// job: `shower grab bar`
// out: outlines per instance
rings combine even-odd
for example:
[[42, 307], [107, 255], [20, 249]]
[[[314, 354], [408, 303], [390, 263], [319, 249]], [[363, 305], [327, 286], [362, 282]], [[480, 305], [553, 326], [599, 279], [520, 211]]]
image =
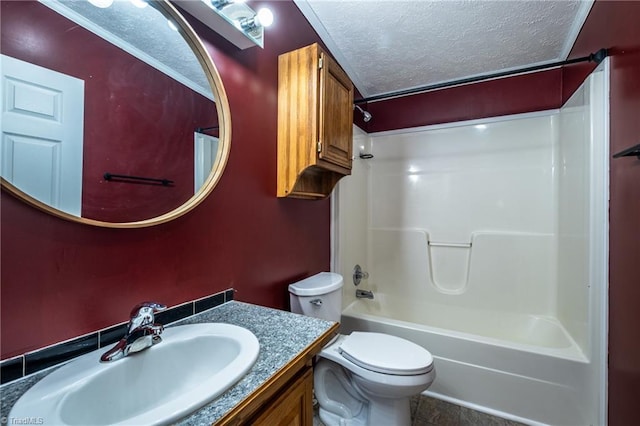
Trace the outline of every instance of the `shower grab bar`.
[[430, 246], [437, 247], [447, 247], [466, 248], [470, 248], [472, 247], [472, 243], [454, 243], [440, 242], [436, 242], [428, 241], [428, 245]]

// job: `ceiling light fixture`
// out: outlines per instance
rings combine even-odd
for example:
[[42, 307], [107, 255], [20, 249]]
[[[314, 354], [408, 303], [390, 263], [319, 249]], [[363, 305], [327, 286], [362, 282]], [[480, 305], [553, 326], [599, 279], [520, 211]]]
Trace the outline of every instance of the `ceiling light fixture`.
[[136, 7], [141, 9], [147, 7], [148, 5], [147, 1], [145, 0], [130, 0], [132, 4]]
[[264, 48], [264, 28], [272, 24], [274, 20], [274, 15], [268, 8], [262, 8], [257, 12], [247, 5], [244, 0], [172, 0], [199, 20], [238, 47], [242, 49], [257, 45]]
[[245, 18], [239, 21], [241, 28], [246, 31], [255, 31], [256, 28], [261, 27], [267, 28], [272, 24], [274, 19], [273, 14], [268, 8], [261, 8], [254, 16], [249, 18]]
[[233, 3], [244, 3], [244, 0], [211, 0], [210, 2], [213, 7], [217, 9], [221, 9], [226, 6]]
[[178, 32], [179, 30], [177, 26], [171, 19], [167, 19], [167, 24], [169, 27], [170, 28], [175, 31]]
[[110, 7], [113, 3], [114, 0], [88, 0], [90, 4], [91, 4], [96, 7], [101, 8], [106, 8]]

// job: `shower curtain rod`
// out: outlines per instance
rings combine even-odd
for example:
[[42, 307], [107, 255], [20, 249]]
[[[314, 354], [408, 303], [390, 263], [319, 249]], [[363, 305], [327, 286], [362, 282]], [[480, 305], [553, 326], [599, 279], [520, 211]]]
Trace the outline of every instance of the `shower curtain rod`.
[[587, 56], [573, 59], [523, 68], [519, 69], [472, 77], [409, 89], [372, 96], [354, 101], [354, 104], [359, 104], [419, 93], [439, 89], [465, 84], [471, 83], [513, 75], [548, 69], [571, 64], [583, 62], [594, 62], [599, 65], [608, 55], [608, 50], [603, 48]]

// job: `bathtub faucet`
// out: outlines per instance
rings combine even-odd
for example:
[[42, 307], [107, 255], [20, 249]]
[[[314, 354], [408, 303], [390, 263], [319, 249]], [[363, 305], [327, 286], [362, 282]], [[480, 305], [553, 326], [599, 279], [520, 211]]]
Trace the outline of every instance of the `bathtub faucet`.
[[166, 309], [166, 306], [155, 302], [145, 302], [135, 306], [131, 312], [127, 331], [124, 337], [113, 347], [102, 355], [100, 359], [101, 362], [107, 362], [114, 361], [127, 356], [131, 353], [139, 352], [162, 341], [160, 335], [163, 331], [163, 325], [155, 323], [154, 313]]
[[374, 296], [372, 291], [357, 289], [356, 292], [356, 297], [359, 298], [374, 299]]

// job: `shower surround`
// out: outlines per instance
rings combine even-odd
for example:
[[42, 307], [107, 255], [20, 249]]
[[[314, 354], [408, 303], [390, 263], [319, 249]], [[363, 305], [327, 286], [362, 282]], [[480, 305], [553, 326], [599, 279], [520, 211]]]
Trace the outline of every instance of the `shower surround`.
[[[374, 154], [373, 160], [355, 160], [351, 177], [340, 183], [334, 201], [334, 269], [346, 277], [342, 323], [345, 332], [356, 329], [392, 333], [424, 345], [435, 357], [438, 376], [427, 394], [476, 409], [531, 424], [602, 424], [605, 418], [606, 298], [607, 143], [606, 65], [593, 74], [560, 110], [548, 111], [366, 135], [356, 130], [354, 151]], [[371, 274], [358, 288], [374, 291], [374, 300], [355, 299], [350, 277], [357, 262]]]

